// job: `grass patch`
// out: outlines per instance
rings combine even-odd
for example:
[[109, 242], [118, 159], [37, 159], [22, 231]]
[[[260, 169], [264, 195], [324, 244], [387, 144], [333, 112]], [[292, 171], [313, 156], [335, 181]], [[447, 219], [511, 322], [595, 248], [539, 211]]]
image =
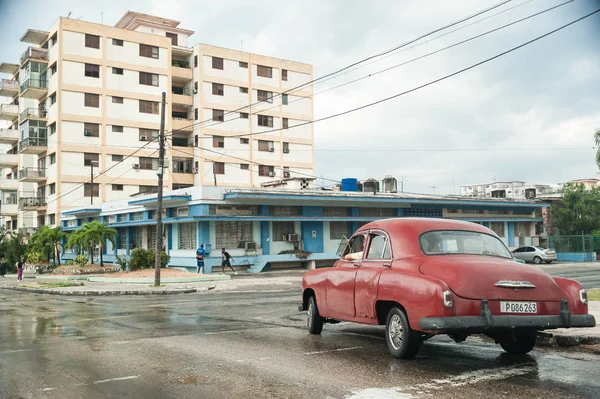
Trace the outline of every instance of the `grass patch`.
[[587, 294], [588, 294], [588, 300], [593, 301], [600, 301], [600, 289], [592, 289], [594, 290], [589, 290]]
[[158, 288], [167, 286], [164, 284], [160, 284], [159, 286], [155, 286], [154, 284], [149, 286], [151, 288]]
[[39, 282], [37, 283], [37, 287], [30, 287], [33, 288], [59, 288], [70, 287], [83, 286], [84, 284], [80, 282], [76, 282], [67, 281], [63, 282]]

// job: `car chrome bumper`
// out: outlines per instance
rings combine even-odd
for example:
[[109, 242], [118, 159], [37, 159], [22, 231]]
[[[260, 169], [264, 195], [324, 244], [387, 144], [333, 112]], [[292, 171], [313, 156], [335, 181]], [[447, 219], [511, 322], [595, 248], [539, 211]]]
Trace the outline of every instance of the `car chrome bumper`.
[[489, 309], [487, 300], [481, 300], [481, 316], [473, 316], [438, 317], [422, 318], [420, 321], [420, 329], [425, 331], [448, 330], [461, 330], [486, 331], [495, 329], [514, 328], [532, 328], [540, 330], [548, 329], [578, 327], [594, 327], [596, 323], [594, 316], [589, 314], [581, 315], [574, 315], [569, 312], [566, 299], [561, 301], [561, 309], [559, 315], [531, 315], [527, 314], [519, 315], [492, 315]]

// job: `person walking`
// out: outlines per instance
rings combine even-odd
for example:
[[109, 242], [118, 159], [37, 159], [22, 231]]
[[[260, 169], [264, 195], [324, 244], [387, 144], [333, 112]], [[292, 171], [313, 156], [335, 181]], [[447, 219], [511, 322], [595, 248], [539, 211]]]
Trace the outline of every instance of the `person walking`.
[[4, 255], [0, 256], [0, 278], [4, 278], [6, 271], [7, 268], [6, 259]]
[[23, 270], [25, 263], [25, 259], [23, 255], [21, 255], [18, 262], [17, 263], [17, 278], [18, 282], [22, 282], [23, 280]]
[[226, 253], [225, 248], [222, 248], [222, 274], [225, 274], [225, 266], [227, 266], [233, 271], [236, 276], [238, 274], [237, 273], [233, 268], [231, 265], [230, 261], [234, 261], [233, 257], [227, 252]]
[[204, 257], [206, 253], [205, 249], [204, 248], [204, 244], [200, 244], [200, 248], [198, 248], [196, 252], [197, 266], [198, 269], [197, 272], [198, 273], [204, 274]]

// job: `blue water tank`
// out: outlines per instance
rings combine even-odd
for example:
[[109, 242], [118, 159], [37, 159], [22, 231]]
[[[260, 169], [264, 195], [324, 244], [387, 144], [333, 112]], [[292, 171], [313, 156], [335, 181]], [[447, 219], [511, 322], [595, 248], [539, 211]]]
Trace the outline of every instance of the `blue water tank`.
[[358, 190], [358, 180], [355, 178], [343, 178], [341, 182], [341, 190], [344, 191], [353, 192], [357, 192]]

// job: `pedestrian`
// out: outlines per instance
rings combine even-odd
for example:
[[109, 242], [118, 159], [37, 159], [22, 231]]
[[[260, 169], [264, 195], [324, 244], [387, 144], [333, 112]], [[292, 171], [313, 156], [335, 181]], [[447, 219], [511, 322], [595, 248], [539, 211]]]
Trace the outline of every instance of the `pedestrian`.
[[4, 278], [6, 271], [7, 268], [5, 256], [0, 256], [0, 278]]
[[21, 255], [18, 262], [17, 263], [17, 278], [18, 282], [22, 282], [23, 280], [23, 270], [25, 263], [25, 259], [23, 255]]
[[198, 248], [196, 252], [197, 268], [198, 268], [197, 273], [205, 274], [204, 273], [204, 256], [206, 252], [204, 248], [204, 244], [200, 244], [200, 248]]
[[230, 261], [234, 261], [233, 257], [227, 252], [226, 253], [225, 248], [222, 248], [222, 274], [225, 274], [225, 266], [227, 266], [233, 271], [236, 276], [238, 274], [237, 273], [233, 268], [231, 265]]

